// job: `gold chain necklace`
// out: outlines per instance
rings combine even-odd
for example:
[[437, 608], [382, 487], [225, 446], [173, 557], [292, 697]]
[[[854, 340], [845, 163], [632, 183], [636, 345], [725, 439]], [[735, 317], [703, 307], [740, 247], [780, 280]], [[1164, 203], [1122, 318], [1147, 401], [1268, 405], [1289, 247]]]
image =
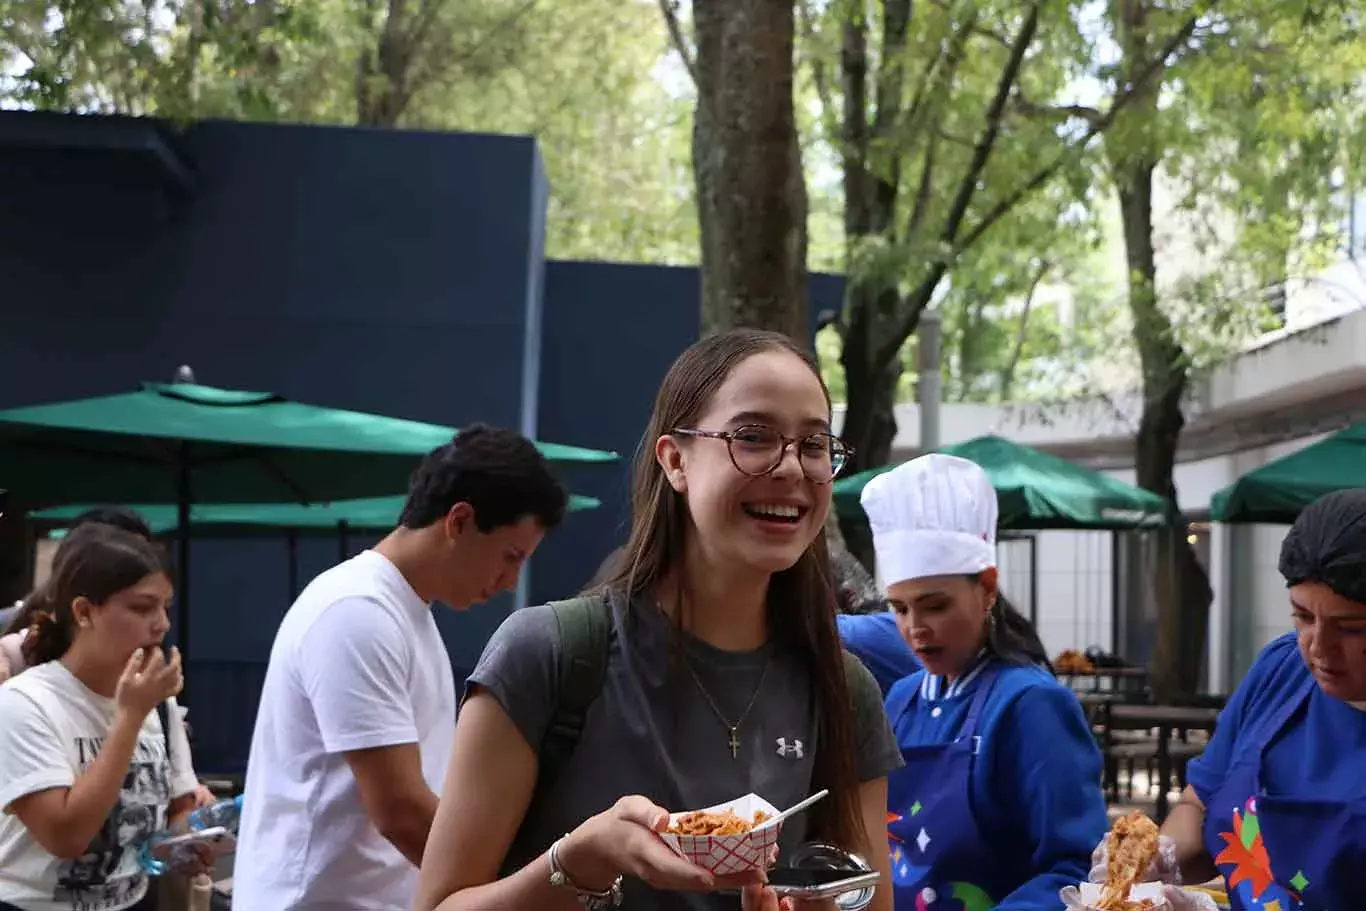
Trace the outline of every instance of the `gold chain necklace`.
[[770, 651], [748, 703], [739, 718], [733, 723], [727, 718], [702, 682], [689, 660], [685, 657], [685, 662], [698, 689], [713, 712], [727, 730], [728, 736], [728, 745], [733, 759], [738, 758], [739, 742], [739, 731], [756, 702], [771, 663], [772, 653]]

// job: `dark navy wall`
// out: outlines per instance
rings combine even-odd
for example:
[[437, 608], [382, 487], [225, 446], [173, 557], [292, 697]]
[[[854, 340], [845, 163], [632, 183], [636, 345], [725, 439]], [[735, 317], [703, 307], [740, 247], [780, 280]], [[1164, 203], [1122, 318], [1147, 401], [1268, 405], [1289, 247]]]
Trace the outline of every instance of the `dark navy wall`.
[[[106, 392], [146, 379], [166, 379], [179, 363], [193, 364], [202, 383], [277, 391], [289, 397], [454, 424], [483, 419], [519, 427], [532, 396], [523, 397], [525, 328], [538, 320], [542, 223], [530, 216], [544, 185], [532, 139], [219, 123], [190, 126], [176, 142], [195, 169], [196, 188], [183, 205], [167, 207], [152, 188], [119, 184], [103, 168], [90, 175], [78, 158], [63, 172], [48, 166], [36, 180], [22, 158], [0, 153], [0, 303], [6, 320], [0, 346], [3, 368], [31, 381], [0, 388], [5, 404]], [[43, 116], [0, 112], [0, 147], [6, 118]]]
[[[546, 187], [535, 144], [528, 138], [219, 123], [195, 124], [169, 141], [192, 172], [190, 192], [169, 191], [165, 171], [146, 149], [158, 139], [146, 121], [5, 112], [0, 121], [0, 408], [121, 391], [147, 379], [166, 380], [180, 363], [194, 365], [199, 382], [274, 391], [300, 400], [453, 424], [482, 420], [528, 429], [535, 424], [537, 354]], [[279, 618], [290, 602], [284, 540], [196, 540], [190, 569], [196, 619], [188, 683], [201, 764], [210, 769], [238, 765], [245, 756], [265, 657]], [[438, 619], [458, 669], [471, 667], [489, 633], [514, 604], [510, 597], [461, 617], [445, 611]], [[336, 541], [311, 541], [300, 546], [303, 581], [336, 560]]]
[[564, 473], [573, 490], [602, 499], [602, 508], [574, 516], [572, 525], [546, 538], [535, 559], [530, 595], [533, 603], [565, 597], [575, 592], [591, 578], [606, 555], [626, 538], [629, 469], [660, 383], [673, 359], [699, 335], [699, 275], [694, 268], [552, 261], [547, 264], [541, 368], [539, 435], [547, 440], [582, 436], [623, 455], [620, 464]]

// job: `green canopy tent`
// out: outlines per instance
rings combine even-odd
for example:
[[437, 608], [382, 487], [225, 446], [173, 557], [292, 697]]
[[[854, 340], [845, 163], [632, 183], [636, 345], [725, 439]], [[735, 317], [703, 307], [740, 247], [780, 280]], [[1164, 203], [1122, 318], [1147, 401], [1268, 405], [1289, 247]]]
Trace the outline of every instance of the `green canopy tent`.
[[1296, 452], [1251, 471], [1229, 486], [1217, 492], [1211, 499], [1211, 517], [1217, 521], [1231, 523], [1291, 524], [1303, 508], [1326, 494], [1339, 490], [1366, 487], [1366, 421], [1350, 427]]
[[[297, 541], [299, 532], [336, 532], [342, 560], [348, 555], [347, 533], [351, 531], [386, 533], [396, 525], [405, 497], [398, 496], [368, 498], [313, 505], [286, 503], [243, 504], [193, 504], [190, 511], [191, 527], [198, 530], [286, 532], [289, 545], [290, 597], [298, 593]], [[149, 504], [129, 506], [145, 519], [156, 536], [178, 529], [178, 509], [174, 506]], [[30, 513], [30, 518], [46, 524], [59, 525], [70, 522], [94, 504], [82, 504], [51, 508]], [[596, 498], [572, 494], [569, 506], [569, 512], [587, 511], [602, 505]], [[51, 537], [59, 537], [65, 533], [65, 528], [56, 528]]]
[[[195, 384], [145, 384], [136, 392], [0, 411], [0, 479], [27, 503], [43, 505], [90, 501], [176, 504], [186, 500], [213, 503], [313, 503], [390, 495], [405, 488], [416, 459], [452, 438], [452, 427], [294, 402], [270, 393], [220, 389]], [[541, 452], [554, 462], [612, 462], [616, 453], [541, 442]]]
[[[985, 470], [997, 493], [1000, 513], [997, 527], [1004, 533], [1028, 530], [1100, 530], [1117, 531], [1164, 526], [1169, 515], [1165, 499], [1053, 455], [990, 434], [939, 450], [977, 463]], [[888, 465], [858, 473], [834, 484], [835, 507], [841, 516], [863, 517], [860, 499], [863, 488], [873, 478], [896, 466]], [[1038, 583], [1035, 542], [1030, 540], [1030, 620], [1037, 621]]]
[[[176, 504], [178, 511], [180, 575], [188, 578], [190, 503], [320, 503], [367, 497], [383, 497], [405, 488], [416, 459], [449, 440], [455, 429], [444, 426], [294, 402], [272, 393], [224, 389], [190, 383], [144, 384], [135, 392], [0, 411], [0, 479], [31, 508], [87, 501]], [[617, 460], [616, 453], [551, 444], [538, 444], [547, 458], [559, 462], [607, 462]], [[189, 596], [182, 584], [178, 601], [178, 637], [184, 651], [189, 642]]]
[[[1045, 452], [989, 435], [944, 448], [939, 451], [975, 462], [985, 470], [997, 492], [1000, 510], [999, 528], [1009, 530], [1085, 529], [1116, 530], [1161, 526], [1168, 520], [1167, 503], [1159, 496]], [[864, 486], [873, 478], [896, 466], [889, 465], [861, 472], [836, 482], [833, 491], [836, 508], [841, 516], [861, 516], [860, 497]]]

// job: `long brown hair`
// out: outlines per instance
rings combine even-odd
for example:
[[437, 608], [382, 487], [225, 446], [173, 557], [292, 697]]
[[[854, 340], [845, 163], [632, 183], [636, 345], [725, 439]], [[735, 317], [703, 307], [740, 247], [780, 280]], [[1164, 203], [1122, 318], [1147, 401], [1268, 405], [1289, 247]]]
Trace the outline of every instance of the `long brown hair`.
[[[684, 542], [689, 522], [685, 499], [670, 486], [655, 458], [654, 443], [660, 437], [696, 421], [735, 367], [751, 356], [768, 351], [786, 351], [800, 358], [820, 380], [819, 368], [813, 358], [786, 336], [764, 330], [738, 329], [707, 337], [688, 348], [675, 360], [662, 383], [634, 465], [631, 532], [625, 548], [602, 582], [602, 587], [634, 599], [655, 589], [669, 570], [679, 568], [684, 558]], [[768, 589], [769, 633], [806, 660], [812, 680], [812, 695], [818, 711], [817, 748], [814, 758], [813, 789], [829, 788], [830, 796], [811, 809], [812, 834], [850, 849], [858, 848], [865, 834], [858, 797], [856, 742], [842, 652], [835, 621], [835, 595], [823, 529], [793, 567], [774, 574]]]
[[100, 605], [117, 593], [131, 587], [153, 573], [168, 573], [165, 557], [155, 545], [140, 536], [103, 523], [89, 523], [73, 530], [63, 541], [54, 555], [50, 578], [26, 600], [22, 611], [31, 618], [30, 632], [21, 647], [27, 664], [32, 666], [63, 657], [75, 638], [76, 623], [72, 604], [80, 596]]

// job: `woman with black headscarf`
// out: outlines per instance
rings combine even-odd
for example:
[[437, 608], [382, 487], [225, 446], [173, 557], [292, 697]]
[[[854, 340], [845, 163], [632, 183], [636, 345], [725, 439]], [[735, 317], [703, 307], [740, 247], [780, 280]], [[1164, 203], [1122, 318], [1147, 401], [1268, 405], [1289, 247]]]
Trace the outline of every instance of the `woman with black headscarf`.
[[[1147, 878], [1175, 884], [1204, 882], [1218, 875], [1225, 879], [1232, 911], [1258, 909], [1333, 911], [1366, 905], [1366, 488], [1329, 494], [1302, 511], [1282, 545], [1279, 568], [1286, 581], [1295, 630], [1266, 646], [1220, 716], [1217, 730], [1204, 754], [1189, 764], [1187, 789], [1163, 826], [1159, 858]], [[1091, 879], [1103, 881], [1104, 849], [1101, 845]], [[1180, 911], [1186, 903], [1179, 890], [1167, 889], [1173, 908]]]

